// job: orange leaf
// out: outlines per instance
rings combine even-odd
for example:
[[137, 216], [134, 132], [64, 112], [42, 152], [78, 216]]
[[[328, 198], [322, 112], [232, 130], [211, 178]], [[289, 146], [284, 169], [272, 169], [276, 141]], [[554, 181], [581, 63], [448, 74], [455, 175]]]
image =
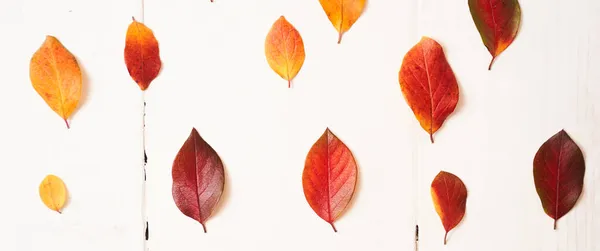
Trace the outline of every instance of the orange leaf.
[[82, 74], [76, 59], [54, 36], [47, 36], [44, 42], [41, 46], [34, 54], [30, 62], [30, 79], [33, 86], [36, 91], [44, 100], [50, 108], [63, 118], [69, 129], [68, 117], [73, 113], [77, 106], [81, 96], [82, 82]]
[[125, 62], [130, 75], [142, 90], [146, 90], [150, 84], [157, 76], [161, 68], [161, 62], [158, 43], [151, 29], [147, 27], [133, 18], [133, 22], [129, 25], [126, 36], [126, 43], [124, 51]]
[[447, 172], [441, 171], [434, 179], [431, 185], [431, 194], [435, 208], [441, 220], [446, 232], [444, 238], [444, 244], [446, 244], [448, 232], [458, 225], [464, 216], [466, 207], [467, 191], [465, 186], [461, 179], [453, 174]]
[[288, 87], [291, 87], [291, 81], [299, 72], [305, 60], [305, 54], [303, 41], [298, 31], [286, 20], [284, 16], [281, 16], [272, 26], [266, 38], [265, 45], [265, 54], [269, 65], [279, 76], [288, 81]]
[[362, 13], [367, 0], [319, 0], [321, 5], [328, 17], [330, 21], [338, 32], [338, 44], [341, 43], [342, 35], [350, 29], [352, 25], [356, 22]]
[[340, 140], [327, 128], [323, 135], [317, 140], [311, 148], [306, 158], [302, 179], [304, 193], [307, 201], [316, 214], [331, 225], [336, 233], [337, 231], [333, 223], [342, 213], [349, 203], [353, 195], [355, 189], [357, 178], [357, 166], [354, 158], [351, 152], [345, 144]]
[[47, 175], [41, 183], [39, 187], [39, 194], [42, 201], [47, 207], [56, 212], [60, 213], [66, 202], [67, 198], [67, 192], [66, 187], [63, 181], [58, 177], [54, 175]]
[[454, 110], [458, 102], [459, 96], [459, 91], [456, 79], [452, 70], [446, 59], [442, 48], [439, 43], [432, 39], [427, 37], [423, 37], [420, 42], [416, 45], [405, 55], [399, 74], [399, 80], [401, 89], [404, 97], [423, 129], [429, 133], [431, 142], [434, 143], [433, 135], [442, 125], [446, 119]]

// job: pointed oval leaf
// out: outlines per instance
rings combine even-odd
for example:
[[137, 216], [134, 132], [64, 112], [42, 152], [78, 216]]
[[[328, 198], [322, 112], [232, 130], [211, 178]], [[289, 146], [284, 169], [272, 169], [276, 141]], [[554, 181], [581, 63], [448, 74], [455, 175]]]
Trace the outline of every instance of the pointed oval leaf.
[[310, 206], [318, 216], [330, 224], [333, 228], [336, 233], [337, 231], [334, 222], [342, 213], [349, 203], [353, 195], [357, 180], [357, 166], [354, 158], [351, 152], [345, 144], [340, 140], [327, 128], [323, 135], [317, 140], [311, 148], [306, 158], [302, 179], [304, 194]]
[[201, 138], [197, 131], [194, 127], [189, 136], [179, 151], [173, 163], [172, 170], [173, 185], [172, 186], [172, 193], [175, 203], [180, 211], [185, 215], [196, 220], [202, 224], [204, 232], [206, 232], [205, 224], [207, 220], [220, 200], [224, 187], [224, 168], [221, 159], [211, 146]]
[[338, 32], [338, 44], [340, 44], [343, 34], [348, 31], [361, 15], [364, 9], [367, 0], [319, 0], [322, 7], [329, 19], [332, 24]]
[[305, 60], [305, 54], [303, 40], [299, 33], [292, 24], [287, 21], [284, 16], [281, 16], [272, 26], [265, 40], [265, 54], [269, 65], [279, 76], [288, 81], [288, 88], [291, 87], [291, 81], [299, 72]]
[[534, 158], [533, 167], [534, 182], [545, 213], [554, 220], [554, 229], [556, 229], [557, 220], [566, 214], [573, 208], [582, 192], [585, 170], [585, 164], [583, 155], [580, 149], [577, 145], [563, 129], [541, 145]]
[[129, 26], [126, 35], [126, 40], [124, 52], [125, 62], [129, 73], [132, 78], [143, 91], [147, 89], [151, 83], [158, 75], [162, 65], [159, 50], [159, 45], [151, 29], [150, 29], [142, 23], [137, 22], [134, 17], [132, 22]]
[[76, 58], [69, 52], [58, 39], [52, 36], [47, 36], [44, 42], [41, 46], [33, 55], [30, 62], [30, 79], [33, 86], [36, 91], [44, 100], [50, 108], [60, 116], [65, 122], [68, 129], [70, 127], [67, 120], [75, 110], [79, 102], [81, 96], [82, 82], [82, 74]]
[[516, 36], [520, 25], [521, 15], [521, 9], [518, 0], [469, 0], [469, 6], [472, 17], [475, 24], [485, 45], [492, 56], [488, 69], [490, 70], [495, 59], [499, 55], [512, 43]]
[[431, 193], [433, 202], [437, 213], [441, 220], [445, 230], [444, 245], [447, 243], [447, 236], [448, 232], [458, 225], [464, 216], [466, 207], [467, 191], [465, 186], [461, 179], [451, 173], [442, 171], [433, 179], [431, 186]]
[[66, 187], [63, 181], [58, 177], [54, 175], [47, 175], [40, 184], [39, 189], [39, 194], [42, 201], [48, 208], [59, 213], [60, 213], [66, 202], [67, 198], [67, 192]]
[[413, 47], [404, 57], [399, 74], [399, 79], [401, 90], [406, 101], [424, 130], [429, 133], [431, 142], [434, 143], [433, 134], [438, 131], [446, 119], [454, 110], [458, 102], [459, 96], [459, 90], [455, 76], [451, 68], [446, 59], [441, 45], [431, 38], [423, 37], [420, 42]]

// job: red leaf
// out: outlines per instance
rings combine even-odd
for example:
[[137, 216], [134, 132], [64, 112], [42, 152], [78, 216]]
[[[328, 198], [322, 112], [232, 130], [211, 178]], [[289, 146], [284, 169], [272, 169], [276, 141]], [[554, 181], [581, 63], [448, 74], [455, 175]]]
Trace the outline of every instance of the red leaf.
[[492, 59], [487, 70], [491, 70], [492, 65], [496, 57], [500, 54], [512, 43], [516, 36], [519, 28], [521, 17], [521, 9], [518, 0], [469, 0], [469, 6], [472, 17], [476, 26], [485, 45], [492, 56]]
[[554, 229], [556, 229], [556, 222], [573, 208], [582, 192], [585, 169], [585, 164], [583, 155], [580, 149], [563, 129], [545, 142], [539, 149], [535, 156], [533, 164], [533, 170], [535, 186], [545, 212], [549, 216], [554, 219]]
[[205, 222], [209, 217], [219, 200], [222, 194], [224, 186], [224, 169], [220, 158], [210, 145], [205, 142], [194, 128], [188, 138], [179, 151], [174, 161], [172, 169], [172, 175], [173, 179], [172, 192], [174, 200], [177, 206], [182, 213], [187, 216], [194, 219], [202, 224], [204, 232], [206, 232]]
[[441, 220], [445, 230], [444, 245], [447, 243], [447, 236], [448, 232], [458, 225], [462, 219], [465, 213], [466, 207], [467, 191], [465, 186], [461, 179], [451, 173], [440, 171], [431, 184], [431, 193], [435, 208]]
[[304, 192], [307, 201], [316, 214], [331, 225], [336, 233], [337, 231], [334, 225], [334, 221], [340, 216], [349, 203], [353, 195], [357, 179], [357, 166], [354, 158], [351, 152], [344, 143], [340, 140], [327, 128], [323, 135], [316, 141], [310, 150], [306, 158], [302, 180]]
[[399, 79], [401, 90], [406, 101], [412, 110], [415, 116], [424, 130], [429, 133], [431, 142], [434, 143], [433, 135], [443, 124], [446, 119], [454, 110], [458, 102], [459, 96], [459, 91], [456, 79], [452, 70], [447, 61], [442, 48], [439, 43], [432, 39], [424, 36], [419, 43], [412, 48], [404, 57], [399, 74]]
[[159, 45], [151, 29], [133, 18], [133, 22], [129, 25], [126, 36], [126, 42], [124, 52], [125, 62], [129, 73], [132, 78], [138, 85], [142, 91], [146, 90], [150, 84], [158, 75], [162, 65], [159, 50]]

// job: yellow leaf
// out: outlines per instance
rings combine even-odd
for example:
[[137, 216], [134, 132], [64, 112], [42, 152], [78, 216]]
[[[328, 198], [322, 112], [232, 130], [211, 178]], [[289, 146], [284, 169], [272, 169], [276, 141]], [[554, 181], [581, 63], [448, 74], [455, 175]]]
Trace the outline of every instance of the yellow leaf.
[[281, 16], [272, 26], [265, 41], [265, 54], [270, 67], [281, 77], [286, 80], [288, 80], [288, 87], [291, 87], [291, 81], [299, 72], [305, 60], [305, 54], [303, 40], [299, 33], [292, 24], [287, 21], [284, 16]]
[[78, 64], [74, 56], [53, 36], [46, 36], [46, 39], [39, 49], [35, 52], [30, 62], [30, 79], [35, 90], [44, 100], [50, 108], [63, 118], [68, 128], [70, 124], [66, 121], [76, 108], [81, 97], [82, 79], [82, 74]]
[[50, 209], [60, 213], [65, 204], [67, 197], [67, 192], [66, 187], [63, 181], [58, 177], [54, 175], [47, 175], [41, 183], [39, 187], [39, 191], [40, 197], [43, 203]]
[[321, 5], [328, 17], [330, 21], [339, 33], [338, 44], [341, 43], [342, 35], [350, 29], [352, 25], [356, 22], [362, 13], [366, 2], [366, 0], [319, 0]]

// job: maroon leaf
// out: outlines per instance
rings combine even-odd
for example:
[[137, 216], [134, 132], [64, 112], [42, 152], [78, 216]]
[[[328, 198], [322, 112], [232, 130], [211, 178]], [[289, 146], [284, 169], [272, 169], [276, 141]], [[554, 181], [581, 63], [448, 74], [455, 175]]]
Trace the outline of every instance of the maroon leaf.
[[172, 192], [174, 200], [177, 206], [182, 213], [187, 216], [194, 219], [202, 224], [204, 232], [206, 233], [205, 223], [213, 211], [221, 196], [224, 188], [224, 169], [220, 158], [210, 145], [203, 140], [194, 127], [191, 133], [179, 151], [174, 161], [172, 169], [172, 177], [173, 179]]
[[535, 156], [533, 164], [533, 170], [535, 186], [545, 212], [549, 216], [554, 219], [554, 229], [556, 229], [556, 222], [573, 208], [582, 191], [585, 171], [585, 164], [583, 155], [580, 149], [563, 129], [545, 142], [539, 149]]

